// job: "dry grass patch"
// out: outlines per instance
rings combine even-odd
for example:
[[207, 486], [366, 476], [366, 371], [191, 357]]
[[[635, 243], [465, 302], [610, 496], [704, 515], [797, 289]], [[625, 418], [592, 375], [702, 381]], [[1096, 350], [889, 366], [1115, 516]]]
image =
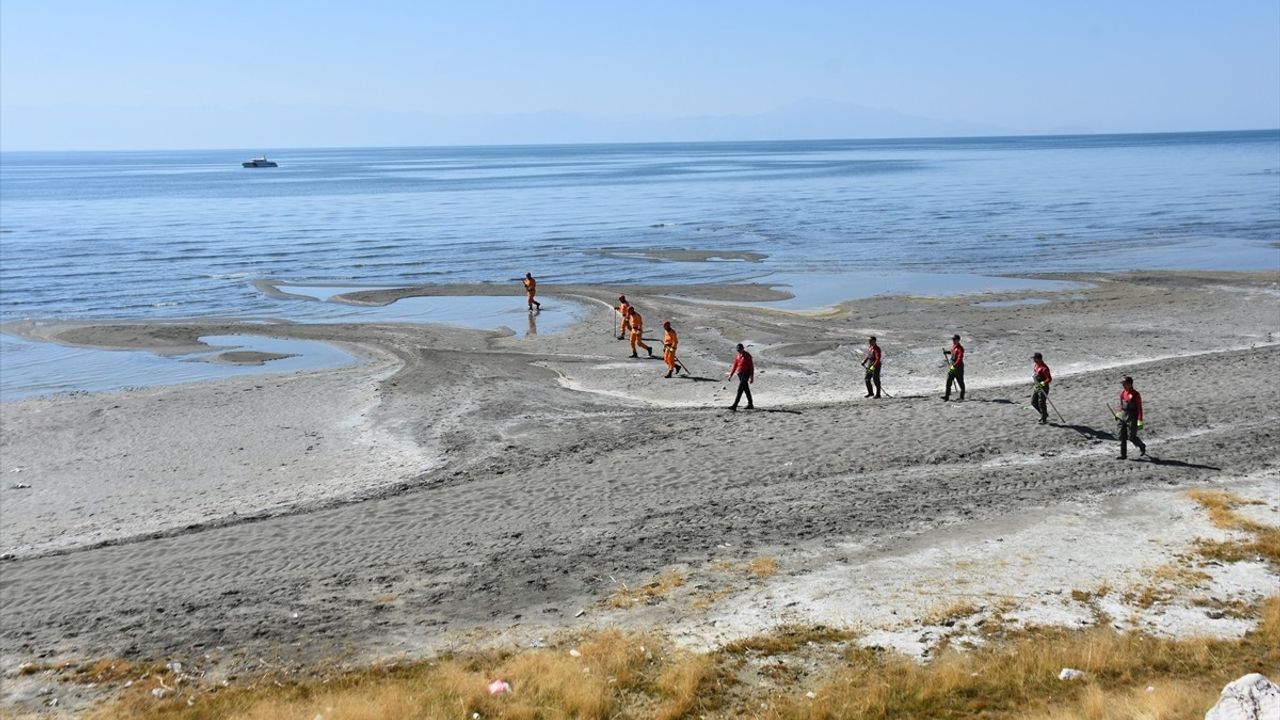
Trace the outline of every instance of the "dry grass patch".
[[1123, 597], [1124, 601], [1139, 608], [1147, 609], [1158, 603], [1167, 603], [1186, 591], [1197, 588], [1211, 578], [1207, 573], [1186, 567], [1184, 565], [1171, 563], [1158, 567], [1149, 573], [1147, 582], [1128, 592]]
[[725, 587], [714, 590], [705, 592], [698, 595], [690, 602], [690, 607], [695, 610], [707, 610], [726, 597], [735, 594], [738, 590], [731, 587]]
[[[158, 701], [136, 687], [118, 701], [88, 714], [91, 719], [148, 720], [314, 720], [388, 720], [404, 718], [539, 718], [683, 718], [785, 720], [849, 719], [946, 720], [968, 718], [1064, 720], [1068, 718], [1177, 720], [1202, 717], [1224, 684], [1248, 672], [1280, 667], [1280, 599], [1279, 595], [1263, 603], [1259, 628], [1240, 640], [1175, 640], [1109, 631], [1029, 630], [971, 651], [943, 650], [927, 666], [887, 651], [851, 646], [841, 650], [830, 645], [853, 637], [851, 632], [821, 627], [788, 627], [702, 655], [680, 650], [658, 637], [609, 631], [586, 637], [576, 645], [508, 653], [478, 653], [395, 667], [333, 675], [324, 682], [278, 684], [266, 678], [252, 686], [182, 695]], [[793, 667], [800, 658], [828, 657], [826, 664], [790, 678], [785, 691], [742, 680], [755, 671], [746, 654], [761, 655]], [[486, 688], [497, 677], [511, 683], [512, 693], [492, 697]], [[1085, 671], [1084, 679], [1065, 683], [1056, 677], [1063, 666]]]
[[[1257, 668], [1275, 668], [1280, 661], [1280, 596], [1268, 600], [1259, 629], [1241, 640], [1194, 639], [1179, 641], [1100, 629], [1078, 632], [1059, 630], [1030, 631], [1013, 641], [969, 651], [945, 650], [930, 664], [922, 666], [899, 656], [853, 647], [847, 653], [847, 662], [814, 690], [815, 699], [797, 693], [775, 700], [761, 716], [772, 720], [886, 718], [905, 720], [943, 720], [965, 718], [1093, 718], [1108, 720], [1112, 717], [1201, 718], [1226, 683]], [[1096, 714], [1106, 701], [1131, 702], [1149, 686], [1157, 687], [1159, 699], [1144, 700], [1146, 706], [1167, 714]], [[1085, 679], [1066, 683], [1056, 678], [1063, 666], [1085, 671]]]
[[769, 656], [791, 653], [803, 646], [811, 644], [827, 644], [846, 641], [856, 637], [856, 633], [850, 630], [832, 628], [824, 626], [809, 626], [788, 625], [779, 627], [768, 633], [738, 640], [724, 646], [721, 652], [731, 655], [742, 655], [749, 654]]
[[651, 604], [657, 602], [671, 594], [675, 590], [684, 585], [687, 580], [687, 573], [677, 570], [669, 570], [661, 573], [649, 582], [635, 588], [620, 583], [618, 588], [610, 595], [606, 602], [608, 606], [617, 609], [629, 608], [641, 604]]
[[1110, 585], [1104, 582], [1096, 588], [1088, 591], [1075, 589], [1071, 591], [1071, 598], [1076, 601], [1087, 604], [1092, 603], [1099, 599], [1107, 596], [1111, 591]]
[[921, 620], [924, 625], [946, 625], [953, 624], [959, 620], [976, 614], [982, 610], [982, 606], [976, 604], [968, 600], [959, 600], [938, 605], [930, 609]]
[[1261, 558], [1280, 568], [1280, 526], [1266, 525], [1249, 519], [1235, 510], [1241, 506], [1266, 504], [1260, 501], [1246, 499], [1229, 492], [1214, 490], [1190, 490], [1185, 494], [1206, 509], [1213, 524], [1220, 529], [1249, 533], [1250, 538], [1220, 541], [1200, 539], [1196, 544], [1197, 550], [1202, 557], [1223, 562], [1236, 562]]
[[[721, 683], [713, 657], [677, 650], [654, 636], [607, 631], [586, 638], [573, 648], [536, 649], [513, 653], [479, 653], [389, 668], [375, 668], [337, 675], [322, 682], [303, 683], [261, 679], [255, 685], [156, 700], [148, 691], [128, 691], [118, 701], [91, 714], [90, 718], [129, 720], [224, 720], [313, 720], [317, 715], [327, 720], [388, 720], [404, 718], [470, 718], [475, 712], [486, 718], [547, 718], [682, 717], [693, 711], [715, 711]], [[496, 679], [506, 680], [512, 692], [492, 696], [487, 686]]]
[[1185, 495], [1203, 507], [1208, 513], [1210, 520], [1216, 527], [1227, 530], [1235, 530], [1254, 531], [1263, 526], [1245, 518], [1234, 510], [1245, 505], [1263, 505], [1263, 501], [1247, 499], [1230, 492], [1218, 490], [1196, 489], [1187, 491]]
[[776, 558], [768, 556], [762, 556], [754, 559], [747, 563], [744, 570], [749, 574], [760, 579], [771, 577], [777, 573], [779, 569], [779, 563]]

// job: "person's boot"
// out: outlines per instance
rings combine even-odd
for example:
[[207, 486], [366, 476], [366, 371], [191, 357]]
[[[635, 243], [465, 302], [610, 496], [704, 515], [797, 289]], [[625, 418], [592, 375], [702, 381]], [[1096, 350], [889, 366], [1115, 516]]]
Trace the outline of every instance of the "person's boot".
[[637, 353], [633, 352], [630, 356], [630, 358], [637, 358], [639, 357]]
[[648, 358], [653, 358], [654, 356], [651, 348], [646, 348], [648, 353]]
[[669, 379], [672, 378], [672, 373], [669, 371], [664, 377], [665, 379]]

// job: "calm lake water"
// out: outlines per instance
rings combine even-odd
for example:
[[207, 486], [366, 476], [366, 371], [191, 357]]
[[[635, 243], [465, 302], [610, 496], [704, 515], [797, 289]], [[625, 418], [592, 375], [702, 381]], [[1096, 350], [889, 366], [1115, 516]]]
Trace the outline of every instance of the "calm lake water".
[[[266, 150], [279, 168], [245, 170], [239, 163], [262, 151], [0, 153], [0, 321], [67, 318], [155, 318], [221, 316], [308, 321], [378, 319], [377, 311], [321, 301], [270, 298], [254, 288], [253, 280], [346, 286], [488, 281], [511, 293], [511, 308], [485, 306], [479, 320], [528, 334], [518, 279], [529, 270], [543, 282], [670, 283], [761, 280], [788, 284], [799, 291], [792, 308], [881, 292], [958, 292], [1012, 287], [991, 275], [1081, 270], [1170, 269], [1280, 269], [1280, 130], [1247, 132], [1006, 138], [497, 147]], [[671, 261], [648, 255], [668, 248], [767, 254], [763, 261]], [[0, 344], [0, 360], [10, 372], [57, 366], [35, 356], [40, 350], [12, 339]], [[465, 322], [466, 308], [428, 307], [387, 309], [393, 318]], [[23, 376], [27, 387], [65, 387], [66, 379]], [[544, 333], [573, 318], [547, 314]]]
[[[239, 164], [260, 151], [4, 153], [0, 159], [0, 320], [58, 317], [323, 316], [343, 309], [266, 298], [250, 284], [255, 279], [389, 285], [438, 281], [488, 281], [512, 287], [527, 270], [545, 282], [694, 282], [853, 272], [881, 275], [976, 275], [1075, 270], [1280, 267], [1280, 131], [1179, 134], [924, 140], [820, 141], [511, 147], [282, 150], [268, 153], [278, 169], [243, 169]], [[635, 253], [668, 248], [759, 252], [770, 256], [760, 262], [658, 262]]]

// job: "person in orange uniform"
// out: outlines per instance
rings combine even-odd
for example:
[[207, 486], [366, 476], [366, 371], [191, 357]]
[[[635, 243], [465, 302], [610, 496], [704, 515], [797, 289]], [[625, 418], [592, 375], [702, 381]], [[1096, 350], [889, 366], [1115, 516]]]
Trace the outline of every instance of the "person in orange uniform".
[[951, 391], [953, 382], [959, 387], [959, 400], [964, 400], [965, 396], [964, 365], [965, 350], [960, 341], [961, 337], [957, 334], [952, 337], [953, 344], [951, 350], [943, 350], [944, 356], [948, 356], [949, 369], [946, 382], [945, 392], [941, 399], [945, 401], [950, 400]]
[[1137, 433], [1144, 425], [1142, 399], [1140, 393], [1133, 387], [1133, 379], [1129, 376], [1125, 376], [1122, 381], [1122, 389], [1119, 396], [1120, 412], [1116, 417], [1119, 432], [1120, 452], [1118, 459], [1127, 459], [1127, 443], [1130, 442], [1140, 450], [1141, 456], [1147, 456], [1145, 443], [1139, 439]]
[[619, 305], [614, 309], [620, 314], [620, 324], [617, 339], [621, 340], [625, 337], [630, 325], [630, 315], [632, 311], [632, 307], [624, 295], [620, 295], [618, 298]]
[[745, 393], [747, 402], [746, 409], [754, 409], [753, 398], [748, 384], [754, 382], [754, 368], [753, 359], [750, 353], [746, 351], [742, 343], [736, 345], [737, 354], [729, 371], [729, 378], [737, 375], [739, 383], [734, 402], [730, 407], [730, 411], [736, 411], [741, 399]]
[[1033, 377], [1034, 387], [1031, 402], [1032, 407], [1040, 412], [1039, 424], [1046, 424], [1048, 420], [1048, 395], [1052, 377], [1050, 369], [1044, 361], [1041, 353], [1037, 352], [1032, 355], [1033, 365]]
[[682, 371], [683, 369], [676, 361], [676, 352], [678, 345], [678, 337], [671, 325], [670, 321], [664, 321], [663, 326], [664, 330], [663, 343], [663, 358], [668, 371], [664, 378], [671, 378], [674, 372]]
[[862, 363], [865, 369], [866, 398], [881, 398], [881, 382], [880, 377], [882, 362], [882, 350], [878, 347], [876, 336], [870, 336], [868, 342], [868, 348]]
[[643, 319], [640, 313], [632, 306], [629, 313], [628, 325], [630, 330], [630, 344], [632, 352], [630, 358], [638, 358], [637, 347], [644, 348], [647, 352], [649, 357], [653, 357], [652, 348], [644, 343], [642, 338], [643, 332]]
[[536, 307], [540, 312], [540, 303], [535, 298], [536, 288], [537, 282], [528, 271], [523, 280], [524, 289], [525, 287], [527, 294], [528, 310], [533, 311]]

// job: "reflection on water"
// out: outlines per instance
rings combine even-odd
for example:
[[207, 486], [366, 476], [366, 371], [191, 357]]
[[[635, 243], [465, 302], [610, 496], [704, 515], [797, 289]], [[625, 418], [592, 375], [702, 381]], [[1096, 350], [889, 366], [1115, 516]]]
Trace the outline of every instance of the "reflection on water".
[[290, 284], [282, 283], [275, 286], [281, 292], [324, 300], [323, 303], [305, 303], [306, 307], [289, 307], [289, 319], [299, 322], [406, 322], [442, 324], [486, 330], [508, 328], [516, 333], [524, 321], [532, 331], [526, 334], [562, 332], [586, 315], [586, 308], [580, 303], [555, 295], [543, 296], [541, 310], [536, 319], [523, 320], [528, 313], [523, 293], [509, 296], [427, 296], [403, 298], [385, 306], [363, 305], [344, 302], [337, 296], [385, 288], [374, 286], [339, 286]]

